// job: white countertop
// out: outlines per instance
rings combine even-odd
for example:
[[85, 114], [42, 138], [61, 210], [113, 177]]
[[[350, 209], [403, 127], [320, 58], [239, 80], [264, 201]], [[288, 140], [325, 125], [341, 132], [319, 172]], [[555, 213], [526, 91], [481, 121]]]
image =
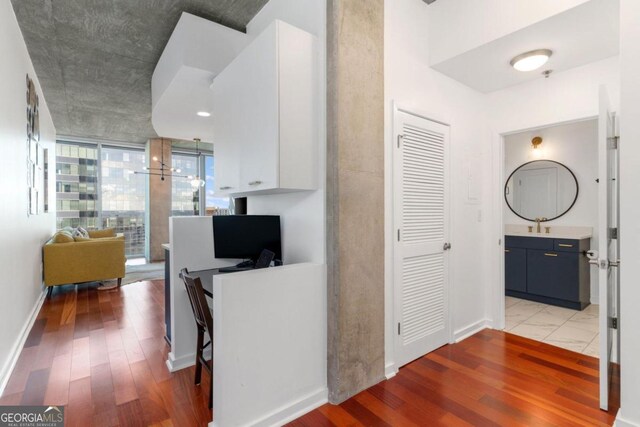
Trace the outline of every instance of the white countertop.
[[552, 238], [557, 239], [571, 239], [578, 240], [590, 238], [593, 236], [593, 232], [592, 227], [572, 226], [560, 226], [546, 225], [551, 227], [549, 233], [545, 233], [545, 224], [541, 222], [541, 233], [536, 233], [536, 225], [533, 223], [533, 232], [529, 232], [527, 226], [522, 224], [505, 226], [505, 235], [511, 236], [524, 237]]

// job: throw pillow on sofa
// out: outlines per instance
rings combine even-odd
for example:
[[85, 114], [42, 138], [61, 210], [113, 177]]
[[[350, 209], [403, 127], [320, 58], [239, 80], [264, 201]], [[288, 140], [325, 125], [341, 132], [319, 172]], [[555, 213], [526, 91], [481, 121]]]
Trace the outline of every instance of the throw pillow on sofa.
[[74, 231], [72, 235], [74, 238], [77, 237], [89, 238], [90, 237], [88, 232], [85, 229], [81, 227], [77, 227]]
[[67, 243], [74, 242], [74, 238], [70, 232], [62, 230], [60, 231], [59, 231], [54, 235], [52, 239], [53, 243]]

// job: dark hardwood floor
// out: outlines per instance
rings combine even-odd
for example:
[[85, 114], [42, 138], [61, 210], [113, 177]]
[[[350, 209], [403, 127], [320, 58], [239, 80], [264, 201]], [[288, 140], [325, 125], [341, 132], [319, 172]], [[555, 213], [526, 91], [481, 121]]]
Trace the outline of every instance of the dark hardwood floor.
[[[66, 426], [206, 426], [211, 418], [208, 402], [209, 376], [204, 372], [202, 386], [193, 386], [193, 367], [171, 374], [165, 364], [168, 348], [164, 341], [163, 280], [127, 285], [116, 291], [98, 292], [94, 286], [69, 286], [56, 290], [41, 310], [3, 395], [0, 404], [66, 405]], [[598, 365], [596, 359], [502, 332], [485, 330], [458, 344], [446, 346], [402, 368], [396, 377], [372, 387], [338, 406], [324, 405], [290, 424], [296, 426], [603, 426], [613, 424], [615, 409], [609, 413], [598, 410]]]
[[[619, 403], [617, 395], [612, 398], [613, 409], [608, 413], [598, 409], [598, 359], [499, 331], [485, 330], [457, 344], [445, 346], [403, 367], [395, 377], [362, 392], [338, 406], [326, 404], [288, 425], [292, 427], [343, 426], [566, 426], [612, 426]], [[613, 378], [620, 380], [617, 371]]]
[[204, 372], [202, 386], [193, 386], [194, 368], [185, 369], [173, 374], [169, 373], [165, 363], [169, 349], [164, 340], [164, 319], [163, 280], [125, 285], [120, 290], [98, 292], [93, 285], [67, 286], [54, 290], [52, 298], [45, 301], [0, 401], [0, 405], [16, 404], [31, 405], [66, 405], [66, 426], [206, 426], [211, 419], [211, 412], [208, 407], [209, 376]]

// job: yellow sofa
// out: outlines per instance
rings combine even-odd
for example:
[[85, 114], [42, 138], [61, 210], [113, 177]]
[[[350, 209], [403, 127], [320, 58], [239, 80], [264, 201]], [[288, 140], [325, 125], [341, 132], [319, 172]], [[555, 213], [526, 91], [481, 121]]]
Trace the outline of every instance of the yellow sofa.
[[53, 286], [111, 279], [118, 279], [118, 287], [125, 274], [125, 241], [123, 235], [116, 235], [113, 229], [89, 231], [89, 238], [73, 238], [70, 233], [63, 231], [57, 233], [44, 245], [43, 252], [44, 274], [44, 284], [49, 287], [49, 294]]

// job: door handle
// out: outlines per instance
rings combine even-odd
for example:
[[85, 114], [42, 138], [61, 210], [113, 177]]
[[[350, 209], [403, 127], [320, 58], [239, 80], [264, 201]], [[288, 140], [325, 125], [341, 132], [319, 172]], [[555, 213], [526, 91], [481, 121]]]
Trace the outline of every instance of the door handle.
[[248, 185], [253, 186], [254, 186], [262, 184], [262, 181], [256, 180], [258, 181], [253, 181], [248, 183]]
[[451, 244], [447, 242], [448, 243], [444, 243], [443, 248], [444, 251], [450, 250], [451, 248]]
[[223, 190], [228, 190], [233, 188], [229, 186], [228, 186], [223, 186], [218, 189]]
[[564, 247], [571, 248], [574, 246], [571, 244], [563, 244], [561, 243], [557, 245], [560, 247]]
[[545, 253], [544, 255], [548, 257], [556, 257], [559, 255], [552, 253]]

